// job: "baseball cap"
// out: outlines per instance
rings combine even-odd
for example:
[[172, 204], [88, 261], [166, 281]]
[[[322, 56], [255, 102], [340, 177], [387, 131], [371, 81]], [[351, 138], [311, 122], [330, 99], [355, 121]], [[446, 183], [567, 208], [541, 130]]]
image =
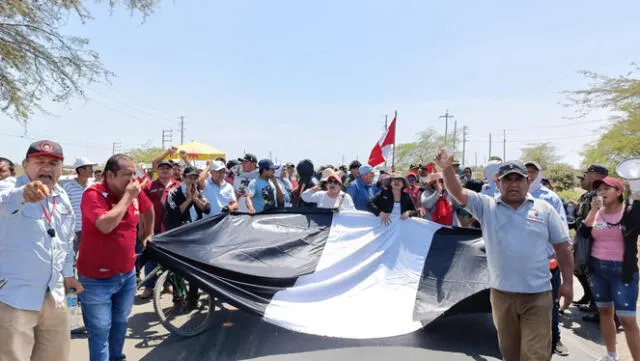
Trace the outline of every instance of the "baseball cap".
[[61, 145], [55, 142], [48, 140], [43, 140], [32, 143], [28, 149], [26, 154], [26, 158], [41, 156], [53, 157], [59, 159], [64, 160], [63, 151]]
[[84, 158], [80, 157], [82, 158], [77, 158], [74, 163], [73, 168], [76, 169], [86, 166], [94, 166], [98, 164], [95, 162], [90, 161], [88, 158]]
[[219, 171], [225, 169], [227, 169], [226, 168], [225, 164], [221, 161], [217, 160], [213, 162], [212, 162], [210, 167], [210, 171]]
[[267, 159], [263, 159], [259, 161], [258, 164], [259, 169], [275, 169], [277, 168], [271, 160]]
[[592, 164], [583, 172], [586, 173], [592, 172], [601, 175], [608, 176], [609, 173], [607, 168], [605, 166], [598, 164]]
[[243, 158], [239, 158], [238, 160], [242, 162], [242, 161], [257, 162], [257, 158], [254, 154], [248, 153], [246, 153]]
[[606, 176], [606, 177], [600, 180], [595, 180], [593, 183], [593, 188], [596, 189], [602, 184], [605, 184], [611, 187], [615, 188], [619, 191], [624, 191], [625, 187], [622, 181], [612, 177]]
[[361, 176], [374, 171], [372, 167], [366, 164], [359, 167], [359, 172]]
[[183, 172], [183, 176], [198, 175], [199, 173], [197, 168], [193, 166], [189, 166], [185, 167]]
[[526, 166], [524, 167], [531, 165], [535, 167], [539, 171], [543, 170], [542, 169], [541, 165], [536, 161], [527, 161], [524, 165]]
[[522, 176], [526, 178], [528, 175], [525, 165], [521, 162], [517, 161], [509, 161], [502, 164], [498, 170], [498, 178], [501, 179], [510, 174], [517, 174]]
[[168, 160], [161, 160], [157, 165], [156, 169], [157, 168], [160, 168], [162, 166], [167, 166], [171, 168], [173, 167], [174, 163]]

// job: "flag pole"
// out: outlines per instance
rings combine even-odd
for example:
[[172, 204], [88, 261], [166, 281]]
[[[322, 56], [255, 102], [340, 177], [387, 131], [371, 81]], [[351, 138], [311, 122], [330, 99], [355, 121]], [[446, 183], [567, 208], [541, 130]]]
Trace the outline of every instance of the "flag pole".
[[[385, 135], [388, 130], [388, 116], [389, 115], [385, 114], [385, 126], [384, 124], [385, 133]], [[386, 168], [387, 166], [387, 161], [385, 157], [384, 167]]]
[[396, 143], [397, 125], [397, 110], [395, 111], [394, 120], [395, 121], [394, 128], [394, 135], [393, 144], [392, 163], [392, 168], [395, 167], [395, 153]]

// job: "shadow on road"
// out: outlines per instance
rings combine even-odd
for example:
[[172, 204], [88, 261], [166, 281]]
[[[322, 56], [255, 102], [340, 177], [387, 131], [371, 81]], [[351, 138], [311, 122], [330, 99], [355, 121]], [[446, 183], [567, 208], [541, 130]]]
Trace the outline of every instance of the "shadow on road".
[[186, 339], [171, 335], [157, 345], [153, 336], [145, 333], [144, 326], [150, 321], [141, 315], [136, 319], [130, 319], [130, 326], [141, 340], [140, 347], [156, 346], [140, 361], [157, 361], [170, 359], [178, 361], [205, 360], [215, 360], [220, 361], [249, 359], [263, 357], [267, 360], [276, 360], [272, 356], [277, 356], [278, 360], [308, 360], [342, 359], [336, 351], [343, 351], [345, 359], [354, 360], [379, 358], [381, 353], [389, 352], [390, 348], [399, 347], [408, 352], [416, 353], [416, 359], [422, 358], [432, 352], [443, 357], [442, 352], [451, 353], [451, 357], [445, 356], [447, 360], [470, 359], [481, 361], [500, 359], [495, 332], [488, 314], [455, 316], [435, 321], [422, 330], [399, 337], [372, 340], [352, 340], [321, 337], [292, 332], [264, 322], [258, 317], [239, 311], [222, 310], [217, 313], [212, 329], [194, 338]]

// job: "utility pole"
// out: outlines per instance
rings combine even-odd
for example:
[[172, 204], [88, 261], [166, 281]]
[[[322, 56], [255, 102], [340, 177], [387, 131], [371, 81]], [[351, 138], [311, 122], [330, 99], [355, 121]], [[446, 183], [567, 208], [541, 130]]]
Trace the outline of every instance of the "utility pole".
[[493, 134], [489, 133], [489, 151], [488, 158], [491, 158], [492, 148], [492, 135]]
[[179, 117], [180, 121], [180, 143], [183, 144], [184, 144], [184, 119], [185, 117], [183, 116], [181, 116]]
[[112, 145], [112, 155], [121, 152], [121, 143], [119, 142], [113, 142]]
[[162, 148], [164, 149], [168, 148], [164, 145], [168, 143], [170, 146], [172, 142], [172, 130], [170, 129], [168, 130], [162, 130]]
[[454, 121], [453, 142], [453, 152], [455, 158], [456, 149], [456, 145], [457, 131], [457, 121], [458, 120]]
[[506, 154], [506, 129], [503, 129], [503, 161], [507, 161]]
[[467, 133], [468, 127], [464, 125], [462, 131], [463, 131], [463, 135], [462, 158], [462, 164], [465, 165], [466, 146], [466, 144], [468, 141], [467, 137]]
[[449, 118], [454, 118], [454, 116], [449, 114], [447, 109], [446, 113], [445, 114], [440, 116], [439, 118], [444, 118], [445, 120], [445, 127], [444, 142], [444, 144], [446, 148], [447, 140], [448, 126], [448, 122]]
[[478, 154], [479, 153], [475, 152], [475, 166], [478, 167]]

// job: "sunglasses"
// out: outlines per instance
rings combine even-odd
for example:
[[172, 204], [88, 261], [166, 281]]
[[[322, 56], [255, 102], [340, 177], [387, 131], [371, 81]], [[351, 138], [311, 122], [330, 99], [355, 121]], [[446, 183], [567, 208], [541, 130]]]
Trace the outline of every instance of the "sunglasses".
[[341, 183], [336, 180], [332, 179], [331, 179], [326, 182], [329, 184], [339, 184]]

